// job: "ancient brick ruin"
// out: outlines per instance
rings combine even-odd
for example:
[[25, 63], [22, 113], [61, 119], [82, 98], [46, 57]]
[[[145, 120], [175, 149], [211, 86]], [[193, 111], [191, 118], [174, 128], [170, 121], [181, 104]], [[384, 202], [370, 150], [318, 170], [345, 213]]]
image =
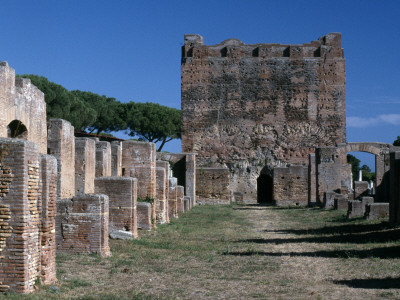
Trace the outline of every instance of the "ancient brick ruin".
[[[182, 48], [181, 72], [182, 76], [182, 151], [194, 152], [198, 154], [198, 167], [228, 168], [230, 172], [230, 182], [229, 191], [233, 200], [238, 199], [257, 200], [257, 185], [266, 185], [274, 167], [282, 167], [295, 164], [307, 166], [310, 153], [314, 153], [316, 147], [332, 146], [346, 142], [345, 61], [339, 33], [331, 33], [313, 42], [299, 45], [259, 44], [248, 45], [236, 39], [229, 39], [217, 45], [204, 45], [202, 36], [196, 35], [185, 35], [185, 44]], [[202, 186], [202, 176], [198, 176], [198, 185]], [[258, 199], [263, 202], [269, 199]]]
[[[284, 205], [318, 205], [326, 208], [347, 209], [348, 218], [364, 216], [369, 219], [389, 217], [391, 224], [400, 224], [400, 148], [381, 143], [346, 143], [345, 103], [345, 64], [340, 34], [332, 33], [310, 43], [298, 45], [264, 44], [247, 45], [238, 40], [231, 39], [214, 46], [203, 45], [202, 36], [186, 34], [182, 54], [182, 112], [183, 116], [182, 153], [156, 153], [155, 144], [135, 141], [116, 141], [111, 143], [92, 138], [75, 138], [73, 126], [67, 121], [59, 119], [46, 120], [46, 107], [43, 94], [26, 79], [15, 78], [15, 71], [4, 62], [0, 64], [0, 291], [31, 293], [38, 279], [46, 285], [56, 281], [56, 253], [96, 253], [102, 256], [110, 256], [109, 238], [135, 239], [141, 230], [154, 230], [157, 224], [167, 223], [198, 203], [226, 204], [235, 201], [256, 201]], [[353, 182], [345, 154], [354, 150], [375, 154], [376, 178], [373, 189], [368, 182]]]
[[[372, 218], [390, 215], [391, 223], [400, 224], [400, 206], [398, 182], [399, 174], [397, 165], [400, 148], [385, 143], [346, 143], [345, 61], [339, 33], [330, 33], [310, 43], [295, 45], [269, 44], [246, 44], [236, 39], [229, 39], [217, 45], [204, 45], [201, 35], [185, 35], [185, 43], [182, 49], [181, 73], [182, 107], [182, 150], [197, 153], [197, 198], [200, 203], [223, 203], [255, 201], [279, 205], [318, 205], [326, 208], [347, 209], [349, 218], [360, 216]], [[346, 159], [346, 153], [355, 151], [366, 152], [375, 155], [376, 179], [373, 184], [352, 178], [351, 168]]]
[[[170, 162], [158, 160], [156, 169], [156, 157], [155, 144], [131, 141], [125, 142], [116, 141], [111, 143], [91, 138], [75, 138], [73, 126], [67, 121], [60, 119], [46, 120], [46, 107], [43, 94], [27, 79], [15, 78], [15, 71], [4, 62], [0, 62], [0, 262], [0, 292], [11, 291], [19, 293], [32, 293], [39, 278], [44, 285], [56, 282], [56, 253], [96, 253], [102, 256], [110, 256], [109, 238], [132, 239], [138, 237], [138, 228], [149, 230], [156, 228], [156, 222], [164, 224], [184, 210], [184, 202], [195, 201], [195, 154], [179, 154], [173, 159], [180, 161], [179, 176], [186, 186], [177, 186], [177, 181], [170, 170]], [[174, 214], [168, 215], [168, 201], [173, 203]], [[176, 193], [169, 199], [170, 186]], [[168, 183], [173, 177], [176, 182], [175, 186]], [[143, 201], [149, 201], [137, 203], [138, 197]]]

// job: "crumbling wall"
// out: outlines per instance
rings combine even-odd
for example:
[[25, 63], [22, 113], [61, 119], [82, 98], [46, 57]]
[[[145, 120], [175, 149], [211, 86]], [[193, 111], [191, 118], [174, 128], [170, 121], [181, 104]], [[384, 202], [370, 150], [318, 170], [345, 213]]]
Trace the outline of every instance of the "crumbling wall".
[[[47, 154], [47, 137], [46, 114], [46, 105], [44, 99], [44, 94], [37, 88], [33, 85], [29, 79], [15, 78], [15, 71], [5, 62], [0, 62], [0, 137], [7, 137], [11, 138], [18, 137], [33, 142], [37, 144], [39, 153]], [[14, 122], [19, 128], [25, 127], [27, 131], [18, 136], [13, 136], [14, 129], [9, 126], [14, 121], [19, 121], [22, 123]]]
[[196, 35], [185, 35], [185, 43], [182, 49], [181, 80], [182, 98], [182, 152], [198, 152], [197, 161], [199, 167], [229, 167], [231, 174], [230, 190], [236, 193], [240, 193], [244, 199], [256, 199], [257, 178], [266, 165], [271, 168], [288, 164], [307, 164], [309, 154], [314, 152], [315, 147], [335, 145], [346, 141], [345, 96], [345, 64], [340, 33], [331, 33], [311, 43], [298, 45], [264, 44], [247, 45], [237, 39], [229, 39], [217, 45], [204, 45], [202, 36]]

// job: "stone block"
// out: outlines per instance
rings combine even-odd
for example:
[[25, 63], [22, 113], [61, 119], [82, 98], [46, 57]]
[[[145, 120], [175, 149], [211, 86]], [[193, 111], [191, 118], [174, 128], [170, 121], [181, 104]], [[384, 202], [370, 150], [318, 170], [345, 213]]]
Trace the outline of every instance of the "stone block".
[[144, 230], [151, 230], [152, 226], [152, 207], [151, 203], [145, 202], [137, 202], [137, 208], [138, 224], [138, 228]]
[[324, 193], [324, 197], [323, 206], [325, 208], [333, 208], [334, 206], [334, 198], [339, 194], [334, 191], [328, 191]]
[[130, 232], [135, 239], [137, 236], [137, 181], [135, 178], [127, 177], [97, 177], [95, 180], [95, 192], [107, 195], [109, 198], [109, 220], [110, 232], [119, 231], [121, 230]]
[[348, 197], [346, 195], [338, 194], [334, 196], [334, 209], [348, 209]]
[[348, 203], [348, 207], [347, 216], [349, 219], [352, 218], [363, 217], [364, 215], [363, 206], [361, 201], [357, 200], [349, 200]]
[[367, 205], [373, 203], [374, 203], [374, 199], [373, 197], [363, 196], [365, 197], [361, 197], [362, 207], [363, 214], [365, 214], [366, 208]]
[[169, 184], [168, 203], [168, 214], [170, 219], [173, 218], [178, 218], [177, 205], [177, 178], [173, 177], [170, 177], [169, 180]]
[[184, 211], [186, 211], [190, 210], [192, 206], [191, 207], [192, 200], [191, 202], [191, 197], [187, 196], [185, 196], [184, 199]]
[[177, 212], [179, 213], [183, 213], [184, 211], [184, 187], [179, 185], [177, 187]]
[[369, 186], [368, 182], [364, 181], [355, 181], [354, 184], [354, 199], [361, 199], [361, 197], [366, 196], [369, 194]]
[[96, 159], [96, 145], [94, 140], [89, 138], [75, 138], [75, 192], [77, 195], [82, 194], [87, 194], [94, 193], [94, 186]]
[[389, 217], [389, 203], [369, 203], [371, 204], [367, 204], [366, 209], [365, 215], [368, 220], [373, 220], [381, 218], [385, 218]]

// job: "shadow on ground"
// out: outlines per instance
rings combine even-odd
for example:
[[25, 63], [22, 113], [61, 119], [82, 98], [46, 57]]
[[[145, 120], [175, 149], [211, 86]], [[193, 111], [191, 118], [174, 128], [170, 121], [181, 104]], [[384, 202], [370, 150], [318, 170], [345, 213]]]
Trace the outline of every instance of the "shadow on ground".
[[338, 284], [345, 285], [353, 288], [374, 289], [400, 289], [400, 278], [392, 278], [388, 277], [390, 278], [384, 278], [380, 279], [376, 278], [366, 279], [357, 279], [347, 280], [333, 281], [333, 283]]
[[386, 230], [391, 228], [388, 222], [383, 222], [376, 224], [362, 224], [358, 225], [350, 224], [352, 225], [329, 226], [320, 228], [306, 229], [295, 229], [273, 230], [265, 230], [265, 232], [269, 232], [284, 233], [300, 235], [315, 234], [317, 235], [322, 234], [334, 234], [357, 233], [361, 233], [366, 232]]
[[223, 255], [244, 256], [251, 256], [255, 255], [277, 257], [285, 256], [298, 257], [311, 257], [334, 258], [379, 258], [383, 259], [396, 258], [400, 258], [400, 246], [394, 246], [390, 247], [386, 247], [376, 248], [365, 250], [338, 250], [326, 251], [304, 252], [289, 252], [285, 253], [281, 252], [266, 252], [260, 251], [228, 252], [224, 252]]

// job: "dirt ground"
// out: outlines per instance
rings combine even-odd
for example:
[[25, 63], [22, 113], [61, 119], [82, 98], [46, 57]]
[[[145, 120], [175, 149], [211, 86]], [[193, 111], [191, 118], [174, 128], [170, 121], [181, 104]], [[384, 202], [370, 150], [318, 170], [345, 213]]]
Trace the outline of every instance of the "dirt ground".
[[[301, 208], [281, 208], [251, 205], [235, 205], [231, 206], [198, 206], [167, 225], [162, 225], [156, 230], [149, 232], [141, 232], [140, 239], [133, 241], [111, 240], [112, 258], [102, 258], [96, 255], [58, 255], [58, 283], [52, 286], [40, 286], [37, 292], [25, 297], [29, 299], [225, 299], [400, 299], [400, 228], [390, 228], [385, 221], [370, 222], [360, 219], [349, 221], [344, 216], [345, 212], [341, 211]], [[20, 299], [19, 295], [9, 294], [2, 297]]]

